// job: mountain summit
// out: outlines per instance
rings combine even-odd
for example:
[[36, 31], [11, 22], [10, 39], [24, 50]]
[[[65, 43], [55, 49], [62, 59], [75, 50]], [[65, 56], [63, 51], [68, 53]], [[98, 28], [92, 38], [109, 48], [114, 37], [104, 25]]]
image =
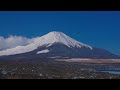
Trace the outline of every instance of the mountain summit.
[[55, 43], [60, 43], [65, 45], [69, 47], [78, 47], [79, 48], [84, 47], [92, 49], [92, 47], [88, 45], [84, 44], [73, 39], [65, 34], [61, 32], [53, 31], [54, 32], [49, 32], [49, 33], [41, 37], [37, 38], [36, 38], [34, 43], [39, 43], [39, 47], [40, 46], [46, 45], [48, 47], [54, 44]]
[[118, 58], [118, 56], [113, 54], [106, 50], [93, 47], [86, 44], [80, 42], [72, 38], [61, 32], [53, 31], [47, 34], [40, 37], [34, 38], [32, 42], [29, 44], [25, 46], [18, 46], [14, 48], [8, 49], [1, 51], [0, 52], [0, 56], [5, 56], [14, 55], [27, 57], [32, 58], [36, 57], [40, 57], [44, 58], [43, 57], [47, 58], [52, 57], [59, 57], [64, 58], [62, 57], [77, 58]]

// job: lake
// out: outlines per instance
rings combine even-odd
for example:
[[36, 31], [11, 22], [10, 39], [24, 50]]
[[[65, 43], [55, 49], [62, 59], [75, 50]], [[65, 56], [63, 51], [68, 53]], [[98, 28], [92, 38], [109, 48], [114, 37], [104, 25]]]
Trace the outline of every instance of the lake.
[[106, 72], [116, 74], [120, 74], [120, 70], [96, 70], [96, 72]]

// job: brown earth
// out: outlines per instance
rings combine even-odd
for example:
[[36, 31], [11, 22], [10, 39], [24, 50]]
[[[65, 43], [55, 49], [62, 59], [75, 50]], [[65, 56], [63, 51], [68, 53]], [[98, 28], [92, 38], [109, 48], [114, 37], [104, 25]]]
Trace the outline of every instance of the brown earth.
[[78, 62], [91, 63], [120, 63], [120, 59], [82, 59], [76, 58], [78, 59], [56, 59], [59, 61], [74, 62]]

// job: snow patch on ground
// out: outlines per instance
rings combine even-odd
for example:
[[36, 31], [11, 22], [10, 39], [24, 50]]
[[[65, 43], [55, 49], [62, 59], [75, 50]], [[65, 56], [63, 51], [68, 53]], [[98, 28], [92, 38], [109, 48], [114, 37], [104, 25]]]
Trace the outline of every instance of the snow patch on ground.
[[35, 54], [47, 53], [50, 51], [47, 49], [44, 50], [39, 51]]

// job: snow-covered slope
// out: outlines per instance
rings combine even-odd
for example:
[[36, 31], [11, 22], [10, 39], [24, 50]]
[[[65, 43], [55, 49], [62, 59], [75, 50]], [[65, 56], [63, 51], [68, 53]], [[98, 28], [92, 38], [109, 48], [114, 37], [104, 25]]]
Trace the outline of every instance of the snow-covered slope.
[[18, 46], [14, 48], [8, 49], [1, 51], [0, 52], [0, 56], [9, 55], [21, 54], [22, 53], [30, 52], [38, 48], [39, 47], [44, 46], [49, 47], [53, 45], [55, 43], [60, 43], [65, 45], [70, 48], [75, 48], [73, 47], [82, 48], [82, 47], [89, 48], [91, 51], [92, 49], [92, 47], [90, 46], [75, 40], [65, 34], [61, 32], [60, 32], [52, 31], [54, 32], [49, 32], [49, 33], [40, 37], [34, 38], [32, 42], [29, 44], [25, 46]]
[[44, 50], [39, 51], [35, 54], [47, 53], [50, 51], [47, 49]]
[[73, 39], [65, 34], [61, 32], [58, 32], [55, 31], [51, 32], [39, 38], [34, 39], [34, 43], [35, 43], [39, 46], [47, 45], [47, 47], [51, 46], [53, 44], [59, 42], [57, 43], [61, 43], [69, 47], [84, 47], [92, 49], [92, 47], [88, 45], [84, 44]]

